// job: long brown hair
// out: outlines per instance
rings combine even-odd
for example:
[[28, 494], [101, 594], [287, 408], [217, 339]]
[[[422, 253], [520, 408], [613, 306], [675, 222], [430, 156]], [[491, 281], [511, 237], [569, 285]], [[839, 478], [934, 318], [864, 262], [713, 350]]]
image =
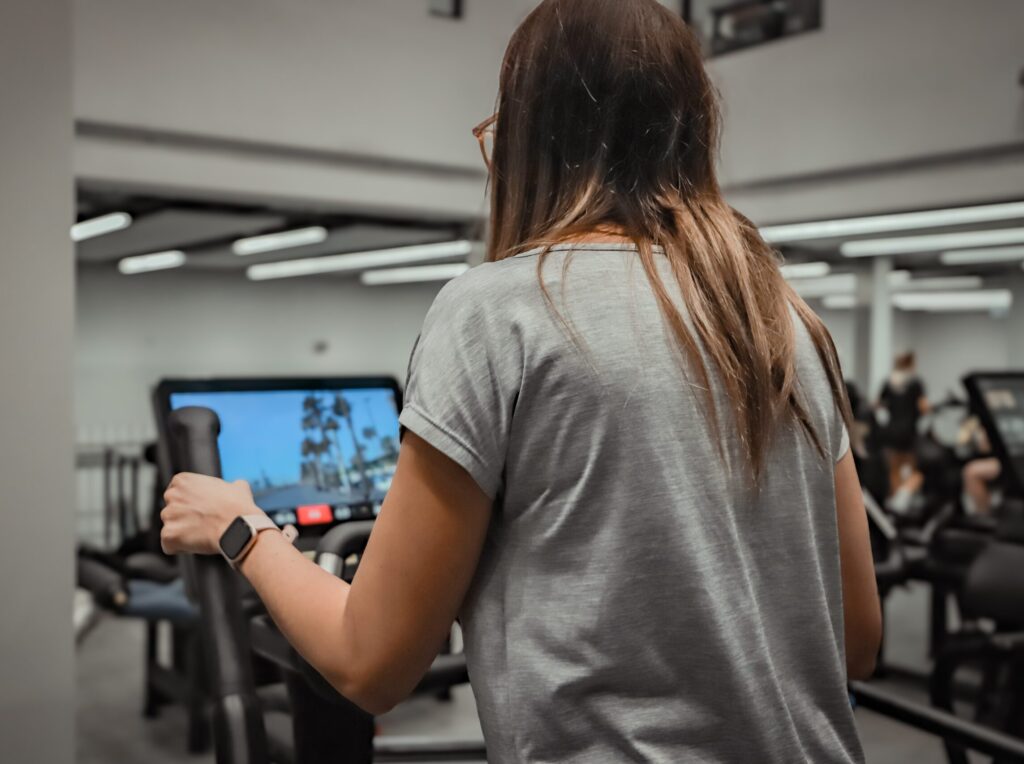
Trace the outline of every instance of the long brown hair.
[[[538, 261], [542, 290], [544, 260], [550, 245], [602, 230], [614, 230], [633, 241], [665, 319], [696, 375], [712, 430], [721, 445], [721, 416], [716, 410], [703, 349], [725, 387], [744, 452], [755, 479], [761, 474], [770, 435], [783, 418], [795, 419], [822, 456], [826, 450], [798, 393], [792, 308], [810, 332], [843, 415], [848, 416], [844, 385], [834, 345], [822, 323], [781, 277], [777, 257], [752, 224], [723, 201], [715, 170], [719, 132], [718, 97], [704, 67], [699, 43], [681, 18], [653, 0], [545, 0], [526, 19], [510, 41], [501, 72], [492, 161], [489, 260], [499, 260], [537, 246], [546, 247]], [[662, 246], [684, 299], [687, 321], [658, 272], [656, 244]]]

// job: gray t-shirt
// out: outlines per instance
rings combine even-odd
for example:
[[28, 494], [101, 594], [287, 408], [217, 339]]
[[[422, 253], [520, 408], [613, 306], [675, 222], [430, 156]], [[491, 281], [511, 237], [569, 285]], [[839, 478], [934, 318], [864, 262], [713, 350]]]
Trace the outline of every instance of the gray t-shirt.
[[[552, 313], [538, 285], [536, 251], [477, 267], [444, 287], [429, 313], [412, 360], [402, 424], [463, 466], [495, 503], [492, 526], [462, 616], [470, 672], [491, 762], [857, 762], [863, 759], [845, 686], [844, 635], [833, 465], [847, 449], [843, 426], [813, 344], [797, 320], [800, 388], [817, 431], [831, 452], [826, 460], [792, 427], [775, 434], [759, 493], [728, 465], [740, 463], [738, 439], [725, 417], [725, 463], [708, 429], [691, 374], [685, 374], [635, 250], [628, 245], [578, 245], [563, 273], [569, 247], [556, 248], [545, 265], [545, 281], [559, 311]], [[667, 283], [674, 283], [663, 253], [658, 259]]]

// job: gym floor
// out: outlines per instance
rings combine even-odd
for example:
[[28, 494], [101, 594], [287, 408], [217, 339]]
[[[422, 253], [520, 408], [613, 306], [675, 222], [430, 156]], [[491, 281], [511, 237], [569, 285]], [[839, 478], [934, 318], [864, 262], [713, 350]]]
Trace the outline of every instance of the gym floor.
[[[145, 762], [149, 764], [213, 764], [213, 755], [191, 756], [185, 752], [185, 717], [180, 708], [166, 707], [157, 720], [144, 720], [140, 714], [142, 685], [143, 627], [139, 623], [108, 618], [98, 625], [78, 649], [77, 754], [78, 764], [108, 764], [112, 762]], [[468, 687], [456, 688], [452, 703], [440, 703], [429, 697], [405, 703], [380, 721], [384, 733], [391, 735], [428, 735], [452, 739], [469, 739], [481, 736], [472, 695]], [[857, 719], [869, 764], [892, 764], [944, 762], [943, 749], [936, 739], [869, 712], [858, 712]], [[927, 590], [922, 586], [894, 592], [889, 602], [887, 644], [889, 659], [896, 665], [923, 669], [927, 618]], [[908, 695], [924, 698], [907, 689]]]

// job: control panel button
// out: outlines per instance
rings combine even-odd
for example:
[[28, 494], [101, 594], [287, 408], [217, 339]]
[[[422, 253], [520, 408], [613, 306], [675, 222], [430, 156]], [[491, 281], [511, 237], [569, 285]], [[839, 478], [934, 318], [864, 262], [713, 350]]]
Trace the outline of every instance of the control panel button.
[[299, 525], [314, 525], [331, 523], [333, 518], [330, 505], [324, 504], [317, 505], [308, 505], [296, 507], [297, 517]]

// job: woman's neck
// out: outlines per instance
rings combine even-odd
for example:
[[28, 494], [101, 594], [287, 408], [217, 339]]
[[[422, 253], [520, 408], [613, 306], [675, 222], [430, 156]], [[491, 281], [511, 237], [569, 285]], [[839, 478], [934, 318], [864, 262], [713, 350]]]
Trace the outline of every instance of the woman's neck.
[[630, 244], [634, 241], [624, 233], [623, 229], [616, 226], [602, 226], [591, 231], [575, 234], [561, 239], [556, 243], [563, 244]]

